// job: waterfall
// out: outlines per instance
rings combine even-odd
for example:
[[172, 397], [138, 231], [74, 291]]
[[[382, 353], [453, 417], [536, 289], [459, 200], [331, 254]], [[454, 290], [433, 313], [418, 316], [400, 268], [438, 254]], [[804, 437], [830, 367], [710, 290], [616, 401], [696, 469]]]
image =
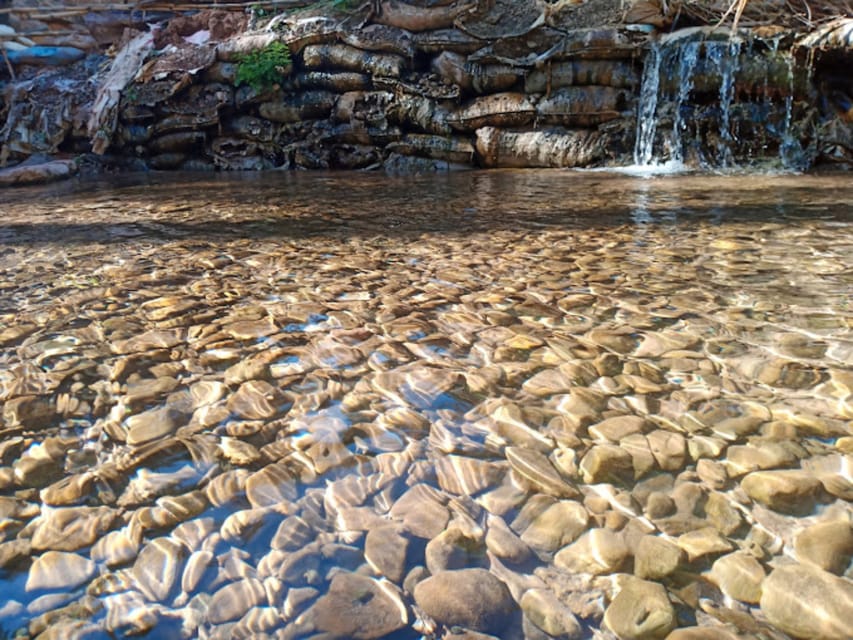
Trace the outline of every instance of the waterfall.
[[728, 30], [695, 28], [681, 30], [663, 37], [652, 44], [645, 58], [637, 116], [634, 161], [636, 165], [648, 167], [698, 165], [722, 168], [733, 167], [778, 149], [778, 162], [785, 168], [799, 167], [804, 155], [796, 130], [794, 69], [791, 57], [768, 43], [755, 43], [731, 36]]
[[657, 124], [657, 103], [659, 91], [660, 77], [661, 49], [658, 42], [654, 42], [646, 58], [641, 84], [638, 115], [636, 139], [634, 153], [634, 161], [636, 165], [645, 166], [651, 164], [654, 158], [654, 141]]

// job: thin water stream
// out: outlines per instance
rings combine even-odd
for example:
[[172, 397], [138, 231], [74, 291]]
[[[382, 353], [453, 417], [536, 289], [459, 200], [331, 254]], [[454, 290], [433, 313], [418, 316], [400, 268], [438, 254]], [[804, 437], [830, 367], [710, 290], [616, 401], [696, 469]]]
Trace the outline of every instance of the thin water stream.
[[5, 192], [0, 238], [0, 629], [26, 637], [373, 638], [463, 637], [463, 629], [502, 638], [665, 637], [673, 628], [706, 627], [727, 638], [845, 637], [850, 631], [853, 478], [853, 188], [847, 175], [628, 176], [604, 173], [493, 171], [404, 178], [359, 174], [306, 174], [133, 176]]

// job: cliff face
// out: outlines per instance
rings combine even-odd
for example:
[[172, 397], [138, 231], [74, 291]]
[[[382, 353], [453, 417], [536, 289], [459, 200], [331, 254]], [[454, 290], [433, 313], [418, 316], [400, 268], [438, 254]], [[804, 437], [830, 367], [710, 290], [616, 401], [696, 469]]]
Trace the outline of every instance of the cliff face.
[[[845, 68], [853, 57], [853, 19], [792, 13], [755, 14], [763, 3], [750, 3], [737, 31], [706, 24], [726, 10], [703, 3], [663, 3], [640, 0], [622, 10], [620, 0], [590, 0], [586, 3], [443, 0], [381, 0], [352, 10], [325, 3], [286, 13], [205, 11], [176, 16], [150, 29], [126, 30], [107, 63], [94, 49], [59, 70], [53, 63], [32, 78], [6, 84], [2, 157], [13, 164], [34, 153], [86, 153], [92, 150], [150, 169], [239, 170], [281, 168], [328, 169], [384, 168], [390, 171], [424, 171], [476, 167], [581, 167], [670, 161], [715, 166], [771, 161], [793, 168], [852, 161], [850, 80]], [[37, 62], [23, 50], [7, 52], [13, 63]]]

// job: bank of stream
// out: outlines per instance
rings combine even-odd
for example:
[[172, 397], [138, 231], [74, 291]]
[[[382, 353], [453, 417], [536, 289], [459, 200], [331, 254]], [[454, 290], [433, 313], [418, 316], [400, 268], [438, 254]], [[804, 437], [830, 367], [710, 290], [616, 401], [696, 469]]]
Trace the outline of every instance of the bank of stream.
[[[2, 161], [15, 164], [32, 156], [73, 155], [66, 174], [79, 166], [158, 170], [383, 169], [389, 172], [445, 171], [476, 167], [584, 167], [674, 163], [691, 169], [760, 165], [799, 171], [826, 164], [848, 168], [852, 151], [850, 66], [853, 21], [843, 12], [833, 20], [782, 12], [737, 27], [717, 26], [684, 6], [636, 2], [621, 10], [623, 3], [599, 0], [574, 5], [496, 0], [490, 3], [387, 1], [343, 11], [331, 5], [266, 15], [207, 10], [174, 18], [151, 30], [129, 31], [116, 44], [111, 63], [95, 54], [63, 57], [54, 49], [55, 63], [70, 63], [5, 86]], [[240, 76], [240, 61], [253, 54], [256, 67], [281, 44], [289, 53], [267, 78]], [[22, 64], [38, 62], [25, 51], [11, 51]]]

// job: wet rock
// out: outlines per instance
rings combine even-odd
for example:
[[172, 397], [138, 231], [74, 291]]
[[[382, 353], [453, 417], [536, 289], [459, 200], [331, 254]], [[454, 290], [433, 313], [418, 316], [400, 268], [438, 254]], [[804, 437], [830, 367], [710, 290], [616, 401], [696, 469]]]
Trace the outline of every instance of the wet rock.
[[[479, 160], [485, 167], [571, 167], [588, 166], [604, 156], [606, 139], [598, 132], [582, 129], [570, 130], [559, 128], [552, 128], [541, 131], [509, 131], [503, 128], [481, 125], [476, 131], [476, 149]], [[483, 119], [482, 125], [495, 124], [492, 119]]]
[[416, 484], [396, 501], [390, 512], [391, 517], [401, 520], [409, 531], [415, 536], [427, 539], [436, 538], [445, 528], [451, 515], [445, 506], [447, 499], [438, 490], [423, 484]]
[[107, 611], [105, 626], [107, 630], [119, 635], [125, 635], [144, 634], [152, 629], [157, 625], [159, 618], [152, 606], [145, 602], [139, 593], [133, 591], [112, 595], [105, 599], [105, 606]]
[[31, 567], [27, 579], [25, 589], [29, 592], [43, 590], [65, 590], [70, 591], [87, 582], [93, 577], [96, 571], [96, 567], [94, 562], [78, 554], [63, 552], [49, 551], [36, 558]]
[[626, 583], [610, 604], [604, 614], [604, 624], [620, 638], [641, 640], [665, 638], [676, 625], [676, 614], [664, 588], [659, 584], [637, 579], [632, 579]]
[[588, 431], [591, 436], [598, 439], [616, 443], [631, 435], [643, 433], [648, 430], [649, 423], [645, 419], [638, 416], [626, 415], [609, 418], [589, 427]]
[[298, 516], [290, 516], [281, 522], [269, 545], [274, 549], [292, 551], [296, 550], [304, 546], [314, 539], [315, 535], [315, 531], [305, 520]]
[[600, 444], [592, 447], [582, 458], [579, 466], [584, 482], [592, 484], [605, 482], [613, 484], [623, 484], [633, 478], [634, 473], [633, 460], [630, 453], [617, 445]]
[[0, 186], [22, 185], [56, 181], [69, 178], [77, 172], [78, 167], [76, 162], [65, 160], [57, 160], [44, 163], [21, 165], [3, 169], [0, 173]]
[[0, 569], [8, 571], [13, 569], [24, 562], [29, 560], [32, 550], [32, 546], [29, 540], [25, 539], [16, 539], [6, 542], [0, 543]]
[[251, 608], [261, 604], [266, 601], [266, 595], [263, 584], [258, 579], [244, 579], [227, 585], [216, 591], [213, 595], [208, 606], [207, 615], [208, 621], [213, 624], [220, 624], [240, 618], [248, 612]]
[[414, 593], [415, 602], [431, 617], [441, 624], [448, 626], [459, 626], [482, 632], [500, 632], [511, 619], [516, 606], [509, 591], [504, 583], [484, 569], [473, 568], [438, 573], [417, 584]]
[[298, 495], [297, 480], [284, 464], [271, 464], [256, 472], [247, 478], [245, 488], [246, 496], [253, 507], [270, 507], [287, 503], [296, 500]]
[[435, 468], [439, 486], [450, 493], [458, 495], [473, 495], [500, 483], [506, 470], [503, 465], [489, 461], [453, 455], [448, 455], [435, 461]]
[[92, 559], [104, 563], [109, 567], [114, 567], [129, 563], [135, 559], [139, 551], [140, 545], [140, 536], [135, 536], [130, 533], [127, 527], [121, 530], [111, 531], [99, 539], [92, 548], [91, 555]]
[[328, 592], [301, 616], [300, 620], [311, 623], [316, 630], [340, 637], [369, 640], [386, 636], [405, 626], [409, 620], [408, 610], [399, 595], [391, 589], [384, 588], [376, 581], [370, 578], [350, 573], [338, 573], [333, 578]]
[[758, 604], [761, 596], [761, 585], [765, 577], [764, 569], [755, 557], [743, 552], [736, 552], [719, 558], [713, 565], [709, 577], [714, 583], [718, 585], [724, 594], [736, 600], [754, 604]]
[[669, 431], [657, 430], [647, 434], [647, 439], [649, 443], [650, 449], [656, 460], [660, 468], [667, 471], [674, 471], [679, 470], [683, 467], [686, 455], [686, 446], [685, 439], [681, 434]]
[[365, 558], [377, 572], [396, 583], [400, 585], [408, 569], [407, 562], [411, 542], [403, 525], [394, 523], [388, 523], [372, 529], [367, 533], [364, 552]]
[[715, 529], [711, 527], [707, 527], [682, 534], [677, 540], [678, 546], [682, 548], [687, 554], [688, 558], [691, 562], [704, 556], [717, 554], [732, 550], [733, 545]]
[[801, 562], [811, 564], [831, 573], [839, 575], [844, 574], [849, 566], [853, 552], [853, 527], [847, 520], [840, 520], [814, 524], [803, 530], [796, 538], [794, 548], [797, 559]]
[[8, 400], [3, 404], [2, 415], [4, 421], [11, 426], [19, 425], [34, 430], [41, 429], [51, 424], [56, 416], [56, 408], [49, 398], [38, 396], [23, 396]]
[[521, 540], [528, 545], [538, 550], [552, 552], [572, 542], [586, 529], [588, 521], [588, 512], [580, 503], [569, 501], [559, 501], [550, 506], [537, 516], [533, 520], [521, 534]]
[[143, 379], [128, 383], [128, 387], [125, 396], [125, 402], [128, 404], [143, 404], [153, 401], [162, 396], [167, 395], [176, 389], [178, 385], [178, 381], [171, 377], [160, 377]]
[[75, 551], [91, 545], [102, 535], [111, 529], [117, 518], [117, 513], [109, 507], [68, 507], [43, 512], [33, 523], [32, 545], [35, 550]]
[[173, 434], [182, 423], [184, 418], [181, 412], [167, 406], [156, 409], [132, 416], [125, 421], [128, 429], [127, 436], [127, 443], [132, 446], [136, 446], [160, 439]]
[[512, 563], [521, 563], [530, 558], [531, 548], [514, 533], [500, 516], [489, 514], [487, 521], [488, 527], [485, 542], [487, 549], [496, 556]]
[[661, 537], [649, 535], [645, 535], [640, 540], [636, 548], [634, 560], [634, 573], [639, 578], [653, 580], [659, 580], [668, 576], [677, 570], [683, 559], [683, 551], [675, 544]]
[[425, 556], [427, 569], [434, 575], [444, 571], [475, 566], [484, 566], [486, 562], [486, 547], [482, 539], [469, 535], [458, 527], [452, 525], [449, 528], [437, 536], [426, 545]]
[[559, 637], [578, 638], [582, 637], [582, 627], [570, 609], [558, 599], [554, 593], [547, 589], [530, 589], [524, 593], [519, 604], [522, 610], [531, 622], [551, 636]]
[[229, 410], [239, 417], [248, 420], [261, 420], [271, 418], [280, 411], [283, 400], [282, 394], [268, 382], [261, 380], [250, 380], [243, 383], [235, 393], [229, 397], [227, 405]]
[[182, 574], [185, 560], [188, 554], [183, 544], [164, 537], [153, 540], [146, 544], [139, 554], [132, 568], [132, 574], [141, 592], [150, 600], [156, 602], [165, 602], [178, 584], [178, 577]]
[[738, 640], [739, 636], [732, 632], [720, 627], [700, 627], [688, 627], [676, 629], [666, 636], [666, 640]]
[[822, 638], [828, 640], [842, 640], [853, 637], [853, 583], [849, 580], [835, 576], [818, 568], [806, 565], [794, 564], [777, 568], [764, 580], [760, 603], [761, 609], [771, 623], [786, 633], [797, 638]]
[[705, 513], [709, 522], [723, 534], [729, 536], [734, 535], [743, 524], [743, 518], [740, 511], [734, 506], [731, 499], [722, 493], [716, 492], [712, 492], [708, 497], [704, 507]]
[[799, 470], [759, 471], [748, 474], [741, 482], [741, 486], [750, 498], [776, 511], [796, 515], [806, 515], [813, 510], [817, 499], [821, 493], [822, 487], [820, 480], [810, 473]]
[[447, 119], [453, 129], [463, 132], [472, 132], [483, 126], [509, 127], [522, 126], [531, 123], [535, 117], [536, 109], [534, 99], [521, 93], [505, 92], [480, 97], [453, 112]]
[[550, 495], [562, 498], [571, 498], [579, 495], [577, 489], [563, 479], [546, 456], [538, 451], [517, 447], [507, 447], [505, 453], [512, 469], [520, 476], [534, 487]]
[[553, 561], [557, 567], [577, 572], [591, 573], [596, 575], [609, 574], [618, 571], [629, 556], [629, 550], [625, 543], [622, 535], [609, 529], [592, 529], [584, 534], [577, 540], [557, 553]]

